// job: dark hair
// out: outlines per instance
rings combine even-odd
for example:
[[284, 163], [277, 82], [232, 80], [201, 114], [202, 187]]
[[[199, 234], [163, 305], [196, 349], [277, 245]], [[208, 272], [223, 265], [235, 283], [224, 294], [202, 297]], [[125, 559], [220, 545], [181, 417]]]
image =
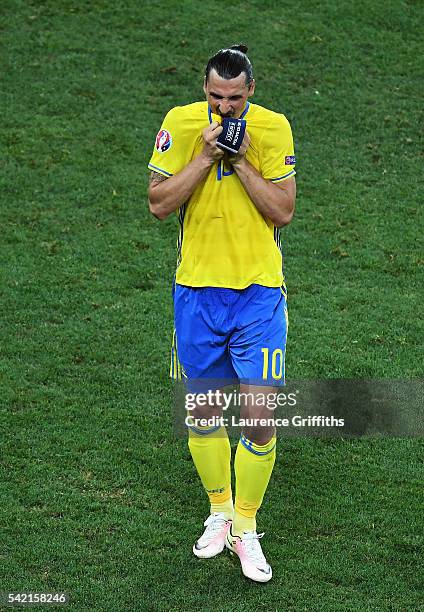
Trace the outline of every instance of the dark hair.
[[251, 63], [246, 54], [249, 47], [242, 45], [235, 45], [229, 48], [220, 50], [212, 57], [208, 61], [205, 72], [205, 78], [207, 82], [211, 70], [214, 69], [221, 78], [228, 79], [232, 79], [237, 77], [244, 71], [246, 75], [246, 85], [250, 85], [253, 78], [253, 72]]

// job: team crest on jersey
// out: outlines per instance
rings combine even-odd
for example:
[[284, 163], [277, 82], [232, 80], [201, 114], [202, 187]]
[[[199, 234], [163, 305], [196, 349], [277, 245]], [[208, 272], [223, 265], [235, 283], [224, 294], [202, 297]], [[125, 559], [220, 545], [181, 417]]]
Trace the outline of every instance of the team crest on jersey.
[[294, 156], [286, 156], [285, 159], [285, 165], [295, 165], [296, 163], [296, 157]]
[[161, 153], [165, 152], [171, 148], [172, 144], [172, 138], [170, 133], [166, 129], [162, 129], [157, 134], [155, 146], [157, 151]]

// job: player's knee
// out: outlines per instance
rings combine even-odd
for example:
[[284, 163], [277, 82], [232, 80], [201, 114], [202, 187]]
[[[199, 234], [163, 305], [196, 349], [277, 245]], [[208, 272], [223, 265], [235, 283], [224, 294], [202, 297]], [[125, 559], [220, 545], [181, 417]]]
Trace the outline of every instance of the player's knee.
[[197, 406], [188, 412], [189, 415], [195, 420], [204, 419], [218, 419], [222, 417], [222, 407], [216, 406]]
[[259, 427], [251, 426], [253, 427], [244, 428], [243, 433], [246, 438], [255, 444], [262, 446], [266, 445], [272, 438], [276, 436], [276, 432], [275, 427], [265, 427], [257, 426]]

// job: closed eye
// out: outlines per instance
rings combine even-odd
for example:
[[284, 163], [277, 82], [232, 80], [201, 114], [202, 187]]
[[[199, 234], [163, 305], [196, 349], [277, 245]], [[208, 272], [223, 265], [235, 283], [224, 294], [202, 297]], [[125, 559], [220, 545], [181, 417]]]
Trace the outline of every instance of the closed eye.
[[[217, 100], [221, 100], [224, 99], [224, 96], [222, 96], [211, 91], [209, 95], [213, 98]], [[243, 98], [242, 97], [241, 95], [235, 95], [230, 97], [229, 96], [228, 100], [233, 101], [237, 101]]]

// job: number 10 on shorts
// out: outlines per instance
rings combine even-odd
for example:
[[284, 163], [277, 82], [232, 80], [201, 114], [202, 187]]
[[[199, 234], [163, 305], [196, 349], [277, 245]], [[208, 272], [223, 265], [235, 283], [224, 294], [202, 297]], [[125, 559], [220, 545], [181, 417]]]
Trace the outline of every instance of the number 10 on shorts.
[[[282, 349], [276, 349], [272, 352], [271, 359], [271, 374], [272, 378], [278, 380], [282, 378], [283, 374], [283, 353]], [[268, 348], [262, 348], [261, 350], [263, 354], [263, 378], [264, 380], [268, 379], [269, 375], [270, 357]]]

